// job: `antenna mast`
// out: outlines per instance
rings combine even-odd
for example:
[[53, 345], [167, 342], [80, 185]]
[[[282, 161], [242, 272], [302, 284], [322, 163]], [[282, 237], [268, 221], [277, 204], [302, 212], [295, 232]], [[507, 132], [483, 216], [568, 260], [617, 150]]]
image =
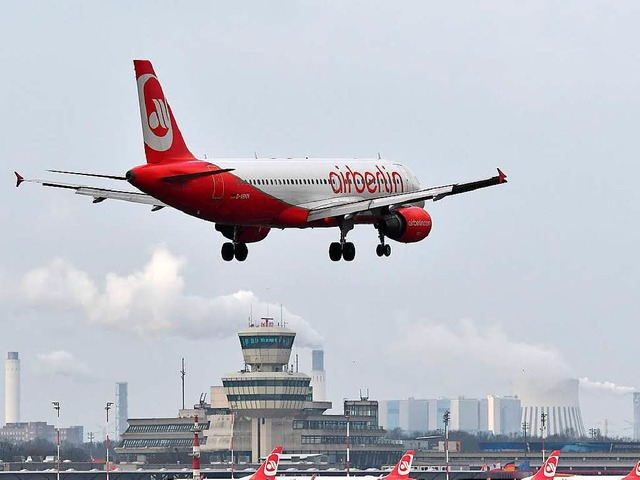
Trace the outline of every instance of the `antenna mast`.
[[185, 405], [185, 376], [186, 374], [184, 357], [183, 356], [181, 363], [181, 368], [180, 372], [181, 376], [181, 381], [182, 401], [182, 408], [184, 411]]

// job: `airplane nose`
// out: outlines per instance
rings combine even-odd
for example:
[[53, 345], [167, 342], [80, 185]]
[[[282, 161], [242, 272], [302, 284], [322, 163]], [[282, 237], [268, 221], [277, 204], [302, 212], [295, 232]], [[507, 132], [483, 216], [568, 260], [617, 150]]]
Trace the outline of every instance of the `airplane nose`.
[[132, 184], [134, 184], [133, 183], [135, 179], [135, 173], [132, 171], [134, 170], [130, 170], [126, 172], [125, 177], [128, 182]]

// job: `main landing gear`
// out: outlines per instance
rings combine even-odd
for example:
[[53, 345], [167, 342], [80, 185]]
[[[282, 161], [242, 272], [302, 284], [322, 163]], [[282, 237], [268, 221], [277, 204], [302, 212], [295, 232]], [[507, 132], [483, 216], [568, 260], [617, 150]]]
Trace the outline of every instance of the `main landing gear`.
[[233, 242], [226, 242], [222, 245], [221, 252], [222, 259], [225, 261], [230, 261], [234, 258], [239, 261], [245, 261], [248, 255], [248, 248], [246, 243], [240, 242], [237, 241], [237, 236], [239, 232], [237, 226], [234, 230], [234, 238]]
[[331, 242], [329, 249], [329, 256], [332, 261], [338, 261], [342, 258], [346, 261], [353, 261], [356, 253], [355, 245], [351, 242], [346, 242], [346, 235], [354, 226], [353, 218], [343, 218], [340, 224], [340, 242]]
[[243, 261], [247, 259], [248, 253], [248, 246], [244, 243], [239, 243], [235, 244], [231, 242], [226, 242], [222, 245], [221, 254], [222, 258], [226, 261], [230, 261], [234, 258], [239, 261]]
[[[346, 235], [354, 226], [353, 219], [345, 218], [340, 223], [340, 242], [332, 242], [329, 247], [329, 256], [332, 261], [336, 262], [342, 259], [346, 261], [353, 261], [356, 253], [355, 245], [351, 242], [346, 242]], [[391, 254], [391, 246], [385, 243], [385, 235], [379, 227], [378, 229], [378, 234], [380, 242], [376, 247], [376, 253], [378, 257], [389, 257]]]
[[346, 261], [353, 261], [356, 253], [355, 246], [352, 242], [348, 242], [331, 242], [329, 249], [329, 256], [332, 261], [338, 261], [342, 258]]

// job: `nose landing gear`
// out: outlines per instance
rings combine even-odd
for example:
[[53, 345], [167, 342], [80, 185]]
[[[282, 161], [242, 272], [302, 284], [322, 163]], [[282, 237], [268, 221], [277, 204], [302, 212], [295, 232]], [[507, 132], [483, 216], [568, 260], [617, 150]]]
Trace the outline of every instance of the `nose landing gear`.
[[385, 244], [385, 237], [381, 230], [378, 230], [379, 240], [380, 238], [380, 244], [376, 246], [376, 253], [378, 257], [380, 257], [384, 256], [389, 257], [391, 253], [391, 246], [387, 244]]

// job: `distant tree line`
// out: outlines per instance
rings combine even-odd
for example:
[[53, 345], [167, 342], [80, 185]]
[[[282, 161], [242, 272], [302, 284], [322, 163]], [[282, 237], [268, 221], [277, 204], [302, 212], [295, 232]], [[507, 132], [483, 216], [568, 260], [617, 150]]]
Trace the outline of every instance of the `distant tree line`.
[[[7, 462], [23, 462], [30, 456], [34, 462], [41, 461], [47, 457], [53, 456], [57, 456], [57, 445], [47, 440], [38, 439], [33, 441], [16, 443], [4, 440], [0, 440], [0, 460]], [[60, 447], [60, 457], [61, 461], [68, 460], [75, 462], [91, 462], [94, 458], [104, 459], [106, 455], [106, 447], [104, 442], [97, 443], [85, 443], [81, 445], [62, 443]], [[117, 455], [113, 449], [113, 445], [110, 445], [110, 458], [116, 459]]]

